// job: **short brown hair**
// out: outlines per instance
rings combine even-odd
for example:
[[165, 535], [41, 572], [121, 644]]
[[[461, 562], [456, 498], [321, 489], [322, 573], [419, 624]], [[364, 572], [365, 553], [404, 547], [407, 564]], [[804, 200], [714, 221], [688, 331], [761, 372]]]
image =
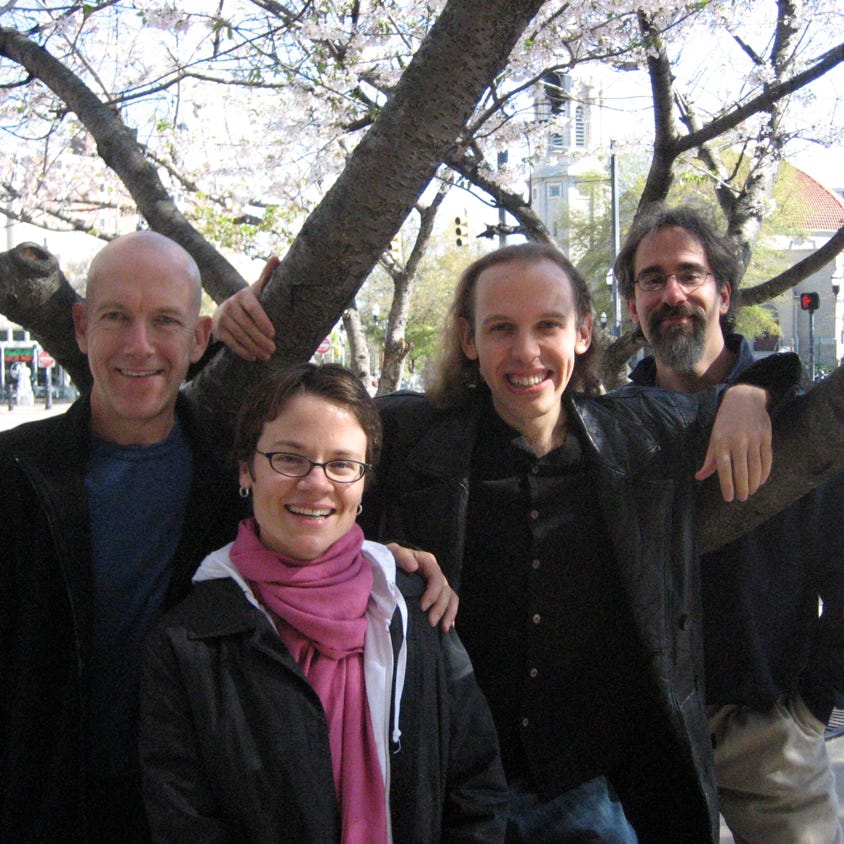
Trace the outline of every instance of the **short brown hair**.
[[382, 436], [380, 416], [376, 405], [359, 378], [346, 368], [338, 364], [323, 364], [304, 363], [269, 372], [252, 388], [238, 412], [235, 429], [233, 455], [237, 462], [251, 464], [264, 424], [276, 419], [290, 400], [297, 395], [313, 395], [332, 403], [351, 413], [361, 426], [367, 438], [366, 462], [374, 466], [380, 453]]
[[635, 298], [635, 254], [644, 237], [667, 228], [679, 228], [685, 230], [701, 244], [719, 291], [728, 283], [734, 291], [737, 285], [739, 270], [736, 244], [728, 237], [719, 233], [714, 223], [700, 211], [689, 206], [669, 207], [660, 201], [647, 206], [636, 218], [630, 228], [625, 241], [614, 262], [613, 271], [619, 283], [622, 296], [628, 301]]
[[[528, 242], [521, 244], [507, 246], [489, 253], [476, 260], [463, 271], [456, 286], [452, 303], [446, 316], [442, 334], [440, 354], [432, 364], [426, 387], [426, 395], [436, 406], [447, 408], [459, 406], [466, 401], [471, 390], [479, 384], [480, 378], [478, 361], [470, 359], [463, 353], [458, 319], [465, 318], [474, 329], [474, 296], [478, 278], [486, 270], [499, 264], [523, 262], [531, 265], [547, 259], [562, 269], [569, 281], [575, 296], [576, 321], [578, 326], [593, 312], [592, 298], [586, 281], [559, 249], [548, 243]], [[592, 343], [585, 353], [577, 356], [571, 381], [566, 389], [575, 392], [595, 394], [599, 391], [598, 361], [599, 351], [597, 343]]]

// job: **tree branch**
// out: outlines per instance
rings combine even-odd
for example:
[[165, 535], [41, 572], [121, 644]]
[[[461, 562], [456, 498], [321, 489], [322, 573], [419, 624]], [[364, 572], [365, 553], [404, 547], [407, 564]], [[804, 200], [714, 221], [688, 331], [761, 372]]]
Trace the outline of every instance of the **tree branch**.
[[547, 243], [554, 243], [553, 238], [541, 219], [521, 195], [505, 189], [490, 176], [486, 176], [481, 169], [481, 161], [468, 155], [465, 150], [455, 145], [447, 152], [444, 161], [451, 169], [491, 196], [499, 207], [503, 208], [517, 220], [529, 239]]
[[733, 297], [738, 307], [764, 303], [790, 289], [835, 259], [838, 254], [844, 251], [844, 227], [842, 227], [821, 247], [774, 278], [751, 288], [734, 291]]
[[152, 228], [179, 243], [194, 257], [203, 274], [203, 286], [216, 301], [220, 302], [244, 286], [245, 282], [234, 268], [182, 215], [163, 186], [154, 167], [148, 162], [136, 140], [135, 133], [126, 126], [115, 113], [101, 102], [80, 79], [42, 48], [15, 30], [0, 27], [0, 53], [18, 63], [61, 98], [77, 116], [96, 140], [99, 154], [105, 162], [119, 177], [131, 194], [139, 210]]
[[781, 412], [774, 420], [774, 441], [775, 459], [769, 481], [746, 502], [725, 503], [721, 498], [717, 480], [706, 481], [697, 502], [697, 530], [701, 551], [710, 551], [739, 537], [814, 488], [844, 471], [844, 367], [839, 367], [831, 376], [813, 387], [810, 392]]
[[80, 299], [62, 273], [54, 256], [34, 243], [23, 243], [9, 251], [0, 254], [0, 312], [18, 324], [25, 325], [36, 340], [66, 369], [76, 386], [83, 391], [92, 383], [86, 357], [80, 352], [75, 340], [72, 316], [72, 304]]
[[696, 132], [678, 138], [674, 145], [675, 157], [736, 127], [753, 115], [769, 109], [776, 102], [819, 78], [844, 61], [844, 42], [825, 53], [815, 64], [785, 81], [770, 84], [763, 93], [713, 120]]

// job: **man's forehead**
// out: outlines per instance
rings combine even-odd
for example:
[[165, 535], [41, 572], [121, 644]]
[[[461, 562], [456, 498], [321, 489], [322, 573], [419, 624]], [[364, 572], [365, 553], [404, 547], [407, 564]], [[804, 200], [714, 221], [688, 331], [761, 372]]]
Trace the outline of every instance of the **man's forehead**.
[[181, 315], [186, 314], [189, 309], [188, 299], [184, 295], [180, 297], [174, 292], [164, 297], [154, 297], [144, 296], [142, 291], [124, 291], [122, 296], [120, 291], [106, 290], [100, 295], [95, 295], [88, 300], [88, 306], [98, 312], [106, 311], [114, 309], [121, 310], [134, 310], [141, 307], [146, 311], [154, 313]]
[[99, 267], [97, 272], [90, 277], [86, 292], [86, 302], [89, 308], [100, 310], [107, 307], [142, 308], [149, 310], [165, 310], [175, 312], [186, 312], [191, 310], [201, 295], [194, 280], [184, 273], [161, 270], [156, 267], [133, 265], [117, 266], [111, 263]]
[[642, 238], [635, 252], [634, 261], [637, 270], [660, 266], [664, 264], [677, 264], [681, 266], [708, 266], [705, 248], [695, 235], [680, 227], [667, 227], [649, 233]]

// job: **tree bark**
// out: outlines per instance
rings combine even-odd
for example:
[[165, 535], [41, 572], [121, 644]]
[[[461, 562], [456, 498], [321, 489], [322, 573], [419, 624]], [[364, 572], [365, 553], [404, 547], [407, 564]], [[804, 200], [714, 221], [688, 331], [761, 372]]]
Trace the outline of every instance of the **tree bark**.
[[[839, 367], [831, 376], [816, 385], [804, 396], [783, 410], [774, 421], [774, 461], [771, 477], [763, 487], [746, 502], [727, 503], [722, 500], [716, 479], [712, 478], [705, 482], [697, 503], [697, 532], [702, 551], [712, 550], [742, 535], [820, 484], [844, 471], [844, 367]], [[826, 529], [839, 530], [839, 525], [828, 525]]]
[[26, 327], [43, 348], [47, 350], [67, 372], [80, 390], [85, 390], [92, 381], [86, 358], [76, 345], [72, 316], [72, 305], [80, 299], [61, 271], [54, 256], [35, 243], [23, 243], [9, 251], [0, 254], [0, 312], [16, 323]]
[[[432, 177], [450, 146], [455, 142], [484, 90], [503, 68], [516, 40], [542, 4], [542, 0], [450, 0], [404, 73], [392, 97], [350, 157], [344, 171], [306, 221], [264, 292], [263, 304], [276, 325], [276, 363], [286, 363], [307, 358], [350, 301]], [[250, 380], [250, 366], [223, 352], [194, 381], [190, 391], [200, 409], [217, 420], [230, 420], [240, 398], [239, 391], [226, 388]]]

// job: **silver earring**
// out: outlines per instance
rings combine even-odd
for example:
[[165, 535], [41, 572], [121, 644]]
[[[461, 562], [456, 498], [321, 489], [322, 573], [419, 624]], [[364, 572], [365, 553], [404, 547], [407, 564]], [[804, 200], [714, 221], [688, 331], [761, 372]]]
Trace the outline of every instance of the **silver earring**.
[[243, 499], [248, 498], [250, 493], [250, 488], [247, 488], [241, 485], [239, 489], [239, 496]]
[[359, 504], [357, 507], [357, 515], [360, 515], [363, 509], [362, 504]]

